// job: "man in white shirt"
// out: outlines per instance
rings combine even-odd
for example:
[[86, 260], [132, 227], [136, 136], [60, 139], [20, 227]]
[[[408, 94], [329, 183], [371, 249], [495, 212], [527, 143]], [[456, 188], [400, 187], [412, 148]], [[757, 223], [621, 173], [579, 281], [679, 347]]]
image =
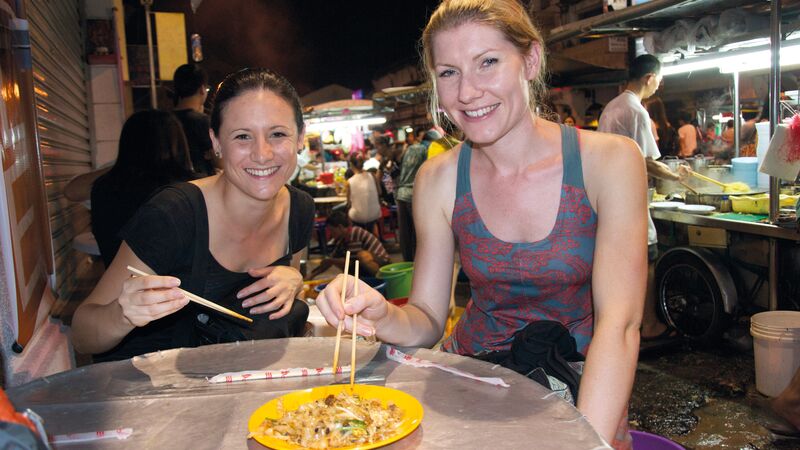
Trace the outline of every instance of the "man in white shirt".
[[[607, 104], [600, 117], [598, 131], [622, 135], [633, 139], [639, 146], [645, 159], [648, 176], [670, 180], [683, 180], [689, 172], [673, 173], [666, 164], [655, 160], [661, 156], [652, 129], [651, 120], [647, 111], [642, 104], [643, 100], [653, 95], [661, 85], [660, 61], [652, 55], [646, 54], [636, 58], [630, 68], [626, 90]], [[643, 340], [649, 340], [670, 337], [672, 331], [657, 318], [655, 306], [654, 263], [658, 256], [656, 228], [648, 214], [648, 254], [649, 266], [647, 292], [641, 334]]]

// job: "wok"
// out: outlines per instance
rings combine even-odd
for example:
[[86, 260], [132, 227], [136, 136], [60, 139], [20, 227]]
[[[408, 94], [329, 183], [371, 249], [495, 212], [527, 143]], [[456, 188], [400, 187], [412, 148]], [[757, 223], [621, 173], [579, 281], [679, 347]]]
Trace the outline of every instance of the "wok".
[[708, 205], [716, 207], [718, 212], [728, 212], [732, 211], [732, 206], [729, 197], [736, 196], [759, 194], [766, 192], [766, 189], [751, 189], [751, 191], [745, 192], [738, 192], [735, 194], [731, 194], [719, 192], [709, 192], [698, 189], [697, 194], [690, 191], [685, 192], [685, 200], [686, 204], [691, 204]]

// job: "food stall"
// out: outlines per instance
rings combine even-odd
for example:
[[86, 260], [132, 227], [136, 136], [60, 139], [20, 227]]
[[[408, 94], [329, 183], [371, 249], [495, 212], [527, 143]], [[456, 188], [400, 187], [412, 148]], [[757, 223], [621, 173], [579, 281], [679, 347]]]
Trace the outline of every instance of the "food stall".
[[370, 127], [386, 123], [386, 117], [375, 110], [372, 100], [364, 99], [346, 99], [328, 102], [308, 107], [304, 111], [304, 118], [306, 125], [306, 133], [312, 136], [318, 136], [322, 144], [322, 149], [328, 152], [340, 151], [347, 155], [350, 151], [363, 150], [365, 136], [369, 133]]
[[[692, 192], [675, 195], [681, 200], [687, 200], [685, 207], [670, 205], [650, 210], [659, 231], [659, 245], [666, 250], [655, 266], [659, 309], [667, 321], [685, 335], [702, 339], [718, 338], [732, 317], [744, 312], [751, 312], [754, 305], [769, 309], [800, 309], [797, 266], [800, 259], [800, 241], [794, 209], [782, 211], [779, 203], [780, 195], [796, 200], [795, 179], [781, 180], [772, 176], [763, 185], [763, 194], [743, 200], [718, 188], [703, 199], [719, 205], [710, 212], [708, 205], [699, 205], [701, 194], [689, 202]], [[731, 91], [732, 117], [740, 117], [740, 74], [769, 72], [770, 121], [767, 140], [787, 110], [780, 103], [780, 74], [800, 65], [800, 42], [794, 32], [781, 36], [780, 24], [797, 20], [797, 4], [791, 1], [783, 15], [780, 2], [705, 0], [697, 1], [655, 0], [553, 28], [546, 38], [549, 47], [570, 42], [584, 45], [587, 40], [611, 36], [627, 36], [636, 54], [646, 52], [662, 55], [662, 71], [666, 85], [682, 91], [684, 96], [699, 96], [697, 90], [715, 86]], [[579, 84], [599, 75], [596, 69], [593, 74], [569, 73], [558, 78]], [[735, 149], [739, 148], [740, 122], [735, 120]], [[618, 79], [616, 71], [606, 70], [607, 79]], [[727, 210], [720, 208], [727, 201]]]
[[312, 156], [317, 157], [319, 166], [315, 178], [311, 180], [301, 177], [302, 184], [309, 188], [313, 197], [337, 195], [343, 192], [344, 173], [347, 169], [347, 155], [354, 151], [363, 151], [365, 141], [371, 127], [380, 125], [386, 122], [386, 117], [375, 109], [371, 100], [357, 99], [346, 99], [327, 102], [305, 108], [304, 113], [306, 132], [307, 148], [312, 150]]

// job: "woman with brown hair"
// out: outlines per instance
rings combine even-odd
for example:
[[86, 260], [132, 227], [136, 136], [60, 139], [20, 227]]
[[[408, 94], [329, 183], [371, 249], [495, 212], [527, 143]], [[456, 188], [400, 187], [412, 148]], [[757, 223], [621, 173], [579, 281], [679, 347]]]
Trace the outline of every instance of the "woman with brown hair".
[[[299, 97], [286, 79], [266, 69], [246, 69], [227, 76], [218, 86], [210, 121], [210, 135], [214, 151], [223, 163], [224, 173], [165, 188], [146, 203], [121, 232], [122, 243], [117, 254], [94, 290], [75, 312], [72, 325], [73, 342], [77, 351], [95, 355], [95, 360], [123, 359], [153, 351], [229, 340], [235, 330], [227, 327], [209, 311], [192, 304], [179, 288], [253, 316], [254, 328], [245, 330], [252, 338], [293, 336], [304, 325], [308, 312], [307, 306], [295, 298], [302, 288], [299, 259], [310, 238], [314, 212], [310, 196], [286, 184], [295, 169], [297, 152], [303, 145], [304, 125]], [[127, 266], [158, 275], [130, 277]]]

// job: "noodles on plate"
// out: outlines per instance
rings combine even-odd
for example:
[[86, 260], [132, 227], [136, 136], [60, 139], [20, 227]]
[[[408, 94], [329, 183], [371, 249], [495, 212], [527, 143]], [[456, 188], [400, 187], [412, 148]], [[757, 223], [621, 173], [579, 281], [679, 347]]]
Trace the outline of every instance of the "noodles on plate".
[[298, 409], [284, 412], [282, 402], [278, 404], [279, 419], [266, 418], [259, 429], [254, 431], [249, 437], [260, 436], [267, 436], [287, 441], [305, 448], [319, 449], [343, 447], [377, 442], [391, 437], [400, 425], [403, 417], [403, 410], [390, 402], [385, 409], [379, 400], [361, 398], [357, 395], [353, 395], [343, 392], [303, 404]]

